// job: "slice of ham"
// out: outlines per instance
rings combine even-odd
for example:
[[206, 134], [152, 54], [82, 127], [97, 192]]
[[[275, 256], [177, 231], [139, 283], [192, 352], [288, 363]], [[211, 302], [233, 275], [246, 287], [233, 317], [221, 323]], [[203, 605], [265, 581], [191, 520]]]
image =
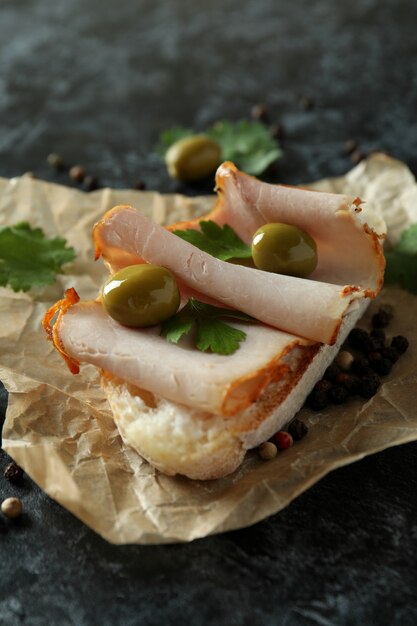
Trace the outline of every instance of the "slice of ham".
[[289, 333], [299, 335], [315, 341], [331, 344], [335, 342], [342, 318], [349, 308], [353, 299], [365, 296], [365, 289], [361, 286], [344, 286], [267, 272], [221, 261], [191, 245], [129, 206], [120, 206], [109, 211], [95, 227], [94, 236], [96, 247], [110, 263], [115, 250], [122, 250], [131, 261], [135, 256], [148, 262], [168, 268], [186, 287], [216, 300], [225, 306], [240, 310], [267, 324]]
[[[70, 289], [63, 300], [54, 305], [45, 318], [45, 328], [59, 350], [66, 358], [75, 374], [78, 361], [90, 363], [132, 384], [179, 404], [196, 408], [207, 413], [228, 416], [233, 415], [251, 405], [271, 382], [300, 374], [321, 346], [261, 324], [232, 324], [247, 333], [246, 339], [234, 354], [226, 356], [198, 351], [186, 340], [175, 346], [159, 336], [159, 327], [144, 329], [132, 329], [122, 326], [108, 316], [99, 301], [79, 302], [75, 291]], [[56, 311], [60, 313], [52, 327], [51, 322]]]
[[375, 297], [382, 285], [385, 263], [381, 242], [387, 232], [382, 218], [358, 198], [354, 196], [313, 191], [295, 187], [268, 184], [241, 172], [229, 161], [218, 167], [216, 178], [216, 188], [219, 197], [212, 212], [191, 222], [183, 222], [170, 228], [198, 228], [198, 221], [211, 219], [220, 225], [229, 224], [246, 243], [250, 244], [255, 231], [265, 223], [278, 222], [292, 224], [307, 231], [316, 242], [318, 253], [318, 266], [309, 278], [339, 285], [360, 287], [368, 297]]

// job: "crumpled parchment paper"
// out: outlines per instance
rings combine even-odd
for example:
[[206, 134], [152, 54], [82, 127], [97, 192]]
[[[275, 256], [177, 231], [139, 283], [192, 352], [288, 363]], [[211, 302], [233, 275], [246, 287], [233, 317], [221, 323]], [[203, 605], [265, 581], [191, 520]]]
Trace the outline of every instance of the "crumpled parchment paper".
[[[103, 265], [93, 261], [91, 230], [94, 223], [106, 210], [117, 204], [130, 203], [163, 224], [207, 212], [215, 197], [187, 198], [177, 195], [163, 196], [158, 193], [103, 189], [89, 194], [23, 176], [10, 180], [0, 179], [0, 224], [13, 224], [23, 219], [43, 228], [47, 235], [63, 235], [77, 251], [76, 259], [50, 288], [27, 294], [0, 287], [0, 377], [9, 391], [9, 403], [3, 433], [3, 447], [41, 488], [107, 540], [116, 544], [137, 543], [145, 544], [179, 542], [250, 525], [280, 510], [331, 470], [393, 445], [417, 439], [416, 385], [417, 381], [416, 328], [417, 298], [398, 288], [385, 288], [366, 314], [367, 319], [381, 303], [393, 303], [396, 314], [388, 332], [407, 335], [411, 348], [397, 363], [375, 397], [368, 401], [355, 399], [344, 405], [316, 413], [303, 409], [301, 417], [310, 427], [308, 436], [269, 462], [261, 461], [255, 452], [249, 453], [240, 469], [235, 474], [217, 481], [192, 481], [183, 477], [166, 477], [155, 470], [123, 444], [114, 424], [94, 366], [82, 366], [79, 376], [71, 375], [41, 329], [41, 319], [48, 306], [61, 297], [65, 288], [74, 286], [83, 299], [94, 298], [105, 276]], [[396, 241], [402, 229], [411, 222], [417, 222], [417, 184], [405, 165], [382, 154], [374, 154], [344, 176], [310, 185], [319, 189], [353, 193], [375, 204], [382, 210], [388, 226], [390, 240]]]

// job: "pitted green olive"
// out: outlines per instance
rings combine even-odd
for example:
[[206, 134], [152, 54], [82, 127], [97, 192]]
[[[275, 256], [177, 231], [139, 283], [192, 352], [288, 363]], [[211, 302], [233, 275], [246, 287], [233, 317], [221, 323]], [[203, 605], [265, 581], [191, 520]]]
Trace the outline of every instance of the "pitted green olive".
[[175, 279], [171, 272], [165, 268], [150, 264], [139, 264], [126, 267], [118, 271], [107, 280], [102, 290], [102, 302], [109, 315], [121, 324], [132, 327], [146, 327], [158, 324], [175, 314], [180, 304], [180, 296], [178, 287]]
[[170, 176], [185, 181], [191, 181], [204, 178], [212, 174], [221, 161], [221, 149], [218, 143], [206, 135], [193, 135], [179, 140], [170, 146], [166, 153], [165, 158], [166, 163]]
[[295, 226], [281, 223], [270, 223], [264, 225], [257, 230], [252, 240], [252, 255], [256, 267], [262, 270], [300, 277], [305, 277], [312, 273], [317, 265], [317, 247], [315, 242], [307, 232]]

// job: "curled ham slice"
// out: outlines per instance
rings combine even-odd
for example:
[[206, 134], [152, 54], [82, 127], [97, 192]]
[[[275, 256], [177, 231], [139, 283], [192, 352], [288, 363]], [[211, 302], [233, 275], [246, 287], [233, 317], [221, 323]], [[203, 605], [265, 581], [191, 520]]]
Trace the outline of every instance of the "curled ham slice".
[[[51, 313], [60, 312], [50, 334], [62, 354], [73, 364], [77, 361], [88, 362], [125, 381], [177, 403], [196, 408], [208, 414], [233, 415], [251, 405], [271, 382], [298, 377], [318, 350], [319, 345], [260, 324], [232, 324], [246, 332], [247, 336], [238, 351], [228, 356], [199, 352], [185, 340], [174, 346], [159, 335], [159, 327], [143, 329], [132, 329], [122, 326], [108, 316], [99, 301], [77, 302], [73, 290], [68, 290], [65, 298], [51, 309]], [[52, 315], [46, 315], [46, 327], [51, 323]]]
[[241, 172], [229, 161], [217, 168], [216, 187], [219, 197], [212, 212], [196, 220], [175, 225], [175, 228], [197, 228], [200, 219], [210, 219], [221, 225], [228, 223], [246, 243], [250, 244], [255, 231], [265, 223], [280, 222], [291, 224], [307, 231], [316, 242], [318, 253], [318, 266], [309, 278], [339, 285], [360, 287], [366, 296], [374, 298], [382, 286], [385, 263], [381, 242], [386, 233], [385, 225], [379, 216], [373, 212], [356, 196], [313, 191], [289, 186], [267, 184]]
[[352, 290], [345, 291], [341, 286], [266, 272], [221, 261], [189, 244], [131, 207], [121, 206], [109, 211], [95, 227], [95, 240], [108, 259], [110, 250], [119, 248], [148, 262], [168, 268], [187, 287], [216, 300], [226, 306], [240, 310], [267, 324], [289, 333], [300, 335], [319, 342], [334, 343], [341, 320], [351, 303], [351, 297], [364, 296], [363, 290], [358, 289], [352, 295]]
[[[375, 296], [383, 283], [384, 261], [381, 240], [385, 233], [373, 231], [372, 216], [363, 211], [359, 199], [343, 195], [308, 191], [303, 189], [263, 183], [252, 177], [239, 172], [233, 164], [225, 163], [218, 169], [216, 180], [219, 199], [213, 211], [202, 219], [211, 219], [220, 224], [228, 223], [248, 244], [259, 225], [274, 221], [294, 224], [310, 233], [317, 243], [319, 263], [314, 273], [307, 279], [270, 273], [221, 261], [182, 240], [129, 206], [114, 207], [95, 225], [94, 236], [97, 256], [102, 255], [111, 268], [119, 268], [127, 264], [144, 261], [164, 266], [171, 270], [187, 290], [215, 300], [223, 305], [243, 311], [261, 321], [289, 333], [299, 335], [315, 341], [331, 344], [335, 342], [342, 319], [355, 299]], [[197, 221], [177, 225], [177, 227], [199, 227]]]

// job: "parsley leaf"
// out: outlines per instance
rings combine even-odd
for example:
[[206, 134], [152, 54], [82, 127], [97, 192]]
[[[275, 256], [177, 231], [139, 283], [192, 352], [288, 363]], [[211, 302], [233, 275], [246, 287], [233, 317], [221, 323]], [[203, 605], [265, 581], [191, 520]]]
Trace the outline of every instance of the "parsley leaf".
[[246, 243], [241, 240], [232, 228], [228, 225], [220, 226], [210, 220], [199, 222], [201, 231], [191, 229], [171, 231], [176, 235], [200, 249], [221, 260], [226, 261], [233, 258], [252, 258], [251, 248]]
[[393, 248], [385, 253], [387, 264], [385, 275], [385, 283], [398, 283], [407, 290], [412, 293], [417, 295], [417, 224], [413, 224], [406, 230], [401, 233], [400, 240]]
[[224, 322], [219, 318], [227, 318], [245, 321], [255, 321], [252, 317], [238, 311], [213, 306], [199, 301], [191, 297], [183, 309], [162, 324], [160, 334], [172, 343], [178, 343], [182, 336], [187, 335], [196, 325], [195, 346], [202, 351], [209, 351], [224, 355], [232, 354], [239, 348], [239, 344], [246, 338], [246, 333]]
[[171, 145], [178, 141], [194, 134], [192, 130], [183, 127], [177, 126], [163, 132], [160, 137], [159, 142], [156, 148], [156, 151], [159, 156], [163, 158]]
[[[281, 156], [282, 152], [277, 142], [270, 134], [262, 122], [241, 120], [236, 122], [220, 121], [204, 132], [220, 145], [223, 161], [232, 161], [240, 169], [249, 174], [258, 175], [265, 171], [267, 167]], [[195, 133], [191, 129], [180, 127], [175, 127], [162, 133], [156, 151], [162, 158], [170, 146], [177, 141]]]
[[25, 221], [12, 226], [0, 228], [0, 286], [8, 285], [15, 291], [28, 291], [33, 287], [38, 287], [54, 283], [57, 273], [62, 273], [62, 265], [73, 260], [76, 256], [73, 247], [66, 247], [66, 240], [59, 237], [47, 239], [40, 228], [33, 228]]
[[240, 169], [249, 174], [258, 175], [265, 171], [268, 166], [280, 157], [282, 153], [277, 143], [271, 136], [266, 127], [260, 122], [251, 122], [244, 120], [234, 123], [223, 121], [217, 122], [208, 133], [212, 138], [220, 144], [222, 151], [222, 158], [227, 161], [230, 160]]

